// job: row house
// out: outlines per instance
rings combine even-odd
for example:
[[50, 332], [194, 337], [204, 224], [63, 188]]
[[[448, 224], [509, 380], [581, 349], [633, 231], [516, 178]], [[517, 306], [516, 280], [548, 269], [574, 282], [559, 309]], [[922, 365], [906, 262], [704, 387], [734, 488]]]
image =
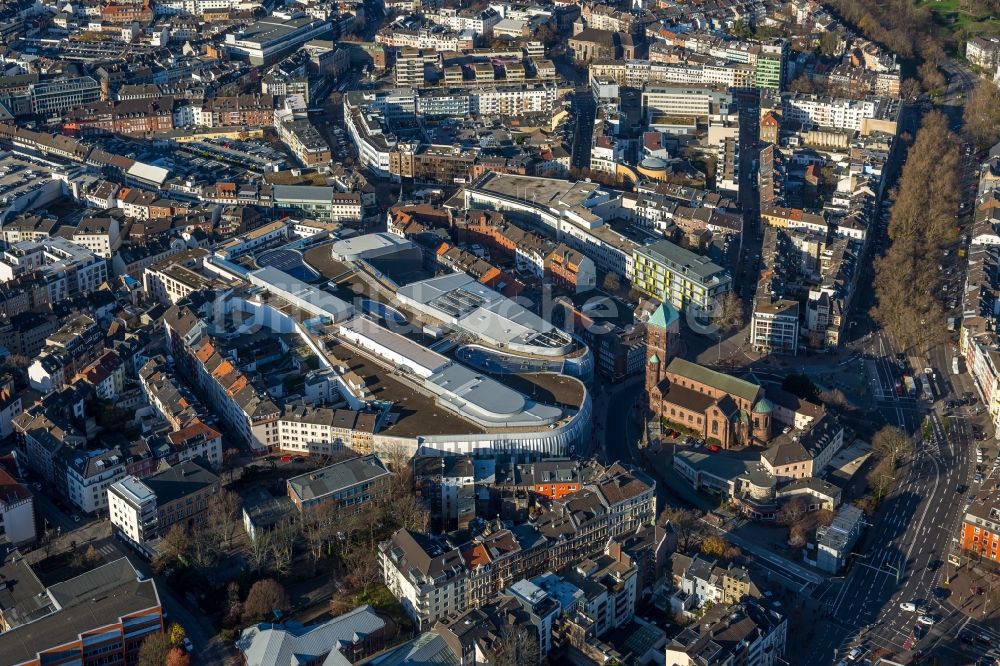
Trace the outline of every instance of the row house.
[[279, 451], [297, 454], [330, 455], [347, 448], [354, 451], [367, 453], [373, 451], [374, 437], [378, 427], [378, 415], [374, 413], [312, 406], [303, 403], [285, 404], [277, 424], [277, 441], [273, 444]]
[[153, 100], [142, 99], [122, 101], [97, 101], [85, 106], [77, 107], [66, 112], [63, 128], [70, 132], [78, 132], [83, 135], [99, 133], [108, 133], [141, 136], [156, 132], [166, 132], [174, 129], [173, 97]]
[[272, 126], [274, 122], [274, 96], [263, 94], [217, 97], [205, 101], [199, 110], [196, 124], [206, 127], [257, 126]]
[[575, 293], [580, 293], [595, 289], [597, 285], [597, 273], [595, 264], [591, 259], [582, 253], [569, 247], [563, 243], [559, 243], [545, 258], [543, 263], [546, 277], [550, 278], [556, 285], [570, 289]]
[[[610, 541], [647, 527], [655, 518], [655, 482], [643, 473], [631, 471], [615, 463], [594, 482], [586, 484], [579, 490], [554, 501], [529, 522], [509, 530], [486, 531], [460, 548], [452, 548], [445, 542], [400, 530], [378, 548], [383, 577], [387, 585], [416, 623], [423, 628], [445, 616], [481, 606], [506, 585], [563, 568], [602, 554]], [[434, 556], [439, 564], [430, 569]], [[413, 569], [414, 561], [422, 568]]]
[[104, 348], [105, 338], [103, 329], [94, 319], [86, 315], [80, 315], [65, 324], [47, 338], [45, 347], [28, 369], [29, 384], [37, 390], [46, 392], [60, 388], [79, 371], [98, 358]]
[[117, 352], [113, 350], [107, 350], [95, 361], [80, 370], [73, 378], [73, 383], [80, 381], [91, 387], [97, 397], [108, 402], [114, 402], [124, 390], [126, 369], [126, 364]]
[[205, 328], [197, 314], [187, 306], [173, 305], [164, 315], [164, 324], [175, 362], [180, 372], [196, 384], [213, 409], [240, 440], [259, 453], [265, 451], [278, 441], [280, 409], [271, 401], [266, 392], [258, 390], [246, 375], [228, 358], [220, 354], [206, 333]]

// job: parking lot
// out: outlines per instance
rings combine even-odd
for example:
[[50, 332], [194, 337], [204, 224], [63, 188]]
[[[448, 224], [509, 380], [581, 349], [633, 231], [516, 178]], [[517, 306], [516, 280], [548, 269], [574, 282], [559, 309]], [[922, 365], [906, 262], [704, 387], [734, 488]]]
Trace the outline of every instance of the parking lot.
[[299, 280], [310, 283], [319, 281], [320, 275], [305, 263], [302, 253], [297, 250], [285, 248], [280, 248], [267, 251], [256, 258], [257, 265], [261, 267], [271, 267], [285, 272]]

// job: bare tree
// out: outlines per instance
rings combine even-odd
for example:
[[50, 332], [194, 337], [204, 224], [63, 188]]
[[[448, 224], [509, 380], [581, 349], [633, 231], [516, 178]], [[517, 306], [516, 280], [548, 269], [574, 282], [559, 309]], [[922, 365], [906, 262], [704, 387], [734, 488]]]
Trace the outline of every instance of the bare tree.
[[208, 568], [215, 562], [217, 541], [214, 534], [211, 531], [200, 529], [190, 535], [189, 540], [191, 545], [190, 550], [192, 564], [196, 567], [203, 570]]
[[318, 511], [309, 511], [303, 514], [301, 521], [301, 532], [309, 555], [315, 567], [321, 560], [331, 539], [335, 538], [336, 531], [328, 516]]
[[169, 638], [165, 633], [158, 632], [148, 636], [143, 640], [139, 650], [138, 661], [138, 666], [165, 666], [169, 653], [172, 648]]
[[617, 277], [609, 271], [605, 276], [602, 283], [602, 288], [607, 292], [614, 294], [618, 294], [621, 288], [621, 284]]
[[208, 528], [213, 533], [221, 548], [226, 549], [230, 548], [240, 526], [240, 512], [242, 507], [241, 498], [237, 493], [227, 490], [223, 490], [212, 497], [208, 507]]
[[392, 515], [398, 525], [414, 532], [425, 532], [430, 524], [430, 514], [424, 502], [411, 492], [395, 496], [391, 505]]
[[272, 533], [271, 550], [275, 569], [278, 573], [285, 574], [290, 572], [294, 554], [294, 545], [300, 533], [300, 526], [297, 520], [291, 519], [285, 519], [275, 527]]
[[678, 546], [683, 551], [689, 547], [691, 538], [696, 528], [701, 517], [697, 511], [690, 509], [678, 508], [670, 507], [665, 510], [665, 517], [672, 527], [678, 538]]
[[222, 470], [229, 483], [233, 480], [234, 472], [239, 466], [239, 450], [231, 447], [226, 449], [223, 453]]
[[179, 524], [174, 524], [163, 537], [160, 542], [158, 553], [153, 560], [154, 569], [161, 572], [177, 563], [186, 564], [191, 547], [191, 541], [185, 529]]
[[371, 586], [379, 581], [381, 573], [375, 552], [362, 545], [357, 545], [349, 551], [345, 562], [348, 568], [349, 574], [353, 578], [366, 596]]
[[782, 506], [778, 513], [777, 517], [780, 524], [787, 526], [791, 526], [799, 522], [808, 511], [808, 504], [804, 497], [800, 496], [793, 496]]
[[492, 666], [536, 666], [540, 661], [539, 642], [535, 631], [523, 625], [509, 626], [504, 627], [502, 636], [496, 649], [493, 659]]
[[873, 435], [872, 442], [873, 450], [888, 462], [890, 469], [894, 469], [898, 464], [913, 448], [913, 441], [906, 432], [896, 426], [885, 426]]
[[894, 478], [886, 471], [881, 470], [872, 477], [871, 484], [874, 499], [876, 503], [880, 502], [888, 492]]
[[716, 315], [714, 318], [714, 322], [722, 332], [727, 333], [737, 330], [743, 325], [744, 313], [743, 303], [737, 294], [733, 292], [728, 292], [718, 299], [716, 305]]
[[266, 568], [270, 560], [271, 550], [273, 538], [271, 530], [257, 529], [255, 538], [250, 538], [247, 554], [247, 559], [252, 571], [259, 573]]

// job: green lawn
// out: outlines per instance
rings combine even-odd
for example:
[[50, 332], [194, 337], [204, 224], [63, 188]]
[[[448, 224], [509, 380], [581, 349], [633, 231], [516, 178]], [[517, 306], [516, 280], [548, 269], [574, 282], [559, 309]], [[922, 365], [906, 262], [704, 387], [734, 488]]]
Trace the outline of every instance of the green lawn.
[[1000, 17], [992, 16], [987, 12], [976, 14], [970, 13], [963, 8], [961, 0], [918, 0], [918, 5], [930, 7], [935, 16], [936, 22], [963, 38], [980, 35], [1000, 35]]
[[414, 626], [399, 602], [385, 585], [379, 584], [371, 587], [367, 593], [359, 592], [355, 594], [352, 601], [354, 607], [365, 604], [371, 605], [378, 612], [383, 613], [393, 619], [403, 631], [409, 631]]

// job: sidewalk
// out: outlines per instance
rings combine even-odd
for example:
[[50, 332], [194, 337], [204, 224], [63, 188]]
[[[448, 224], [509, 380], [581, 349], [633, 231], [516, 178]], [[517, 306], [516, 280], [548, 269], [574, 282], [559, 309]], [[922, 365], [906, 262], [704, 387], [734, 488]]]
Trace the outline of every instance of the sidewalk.
[[[1000, 576], [990, 574], [973, 566], [963, 566], [952, 575], [947, 588], [952, 593], [942, 604], [951, 607], [978, 622], [1000, 623]], [[973, 587], [981, 588], [985, 591], [981, 594], [972, 594]]]

